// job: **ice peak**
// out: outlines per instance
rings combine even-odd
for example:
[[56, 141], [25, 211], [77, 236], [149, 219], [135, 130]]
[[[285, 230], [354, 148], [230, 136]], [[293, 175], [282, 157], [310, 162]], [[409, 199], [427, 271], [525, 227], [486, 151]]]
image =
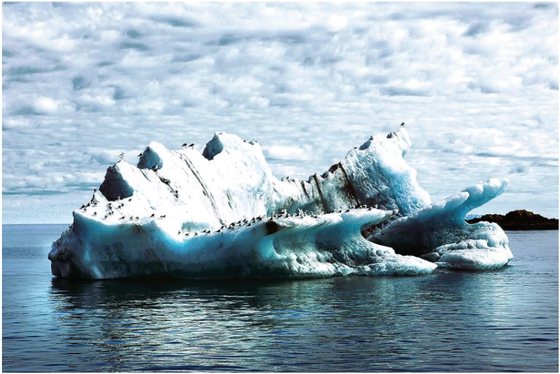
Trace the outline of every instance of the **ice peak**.
[[213, 137], [206, 145], [204, 149], [202, 154], [206, 159], [211, 160], [218, 154], [222, 152], [224, 145], [225, 135], [220, 133], [216, 132]]
[[238, 151], [244, 152], [255, 153], [262, 155], [262, 151], [258, 143], [254, 140], [249, 141], [243, 140], [235, 134], [231, 134], [224, 132], [215, 132], [213, 138], [207, 143], [202, 155], [209, 160], [213, 160], [216, 156], [224, 151], [224, 149], [230, 153]]
[[164, 163], [162, 156], [169, 153], [166, 147], [162, 144], [153, 140], [144, 151], [140, 155], [137, 167], [141, 169], [146, 169], [157, 170], [162, 168]]

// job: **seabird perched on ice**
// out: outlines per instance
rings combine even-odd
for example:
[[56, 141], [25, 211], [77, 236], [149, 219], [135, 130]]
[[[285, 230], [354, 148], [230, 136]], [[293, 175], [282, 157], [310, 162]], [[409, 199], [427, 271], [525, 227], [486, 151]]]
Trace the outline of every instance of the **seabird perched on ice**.
[[126, 153], [122, 152], [119, 154], [119, 158], [122, 160], [124, 158], [125, 154]]
[[403, 127], [404, 127], [405, 123], [406, 122], [402, 122], [400, 126]]

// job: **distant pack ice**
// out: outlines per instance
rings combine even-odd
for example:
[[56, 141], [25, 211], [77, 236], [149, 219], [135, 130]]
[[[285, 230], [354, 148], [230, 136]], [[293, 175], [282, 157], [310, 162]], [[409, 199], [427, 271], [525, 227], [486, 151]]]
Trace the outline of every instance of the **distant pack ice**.
[[105, 179], [88, 203], [73, 212], [73, 223], [52, 246], [49, 256], [53, 275], [64, 278], [97, 279], [142, 277], [176, 278], [299, 278], [341, 275], [404, 275], [429, 274], [438, 268], [479, 270], [494, 269], [505, 265], [513, 258], [505, 233], [496, 224], [481, 222], [470, 226], [464, 219], [468, 212], [502, 193], [509, 181], [495, 179], [471, 187], [441, 202], [432, 204], [428, 193], [417, 184], [416, 171], [403, 160], [411, 144], [406, 128], [402, 127], [389, 134], [375, 134], [359, 147], [354, 147], [343, 160], [321, 175], [315, 174], [305, 180], [290, 178], [276, 179], [266, 161], [258, 142], [243, 140], [231, 134], [217, 132], [201, 154], [192, 147], [170, 150], [153, 141], [140, 156], [136, 166], [122, 160], [108, 168]]

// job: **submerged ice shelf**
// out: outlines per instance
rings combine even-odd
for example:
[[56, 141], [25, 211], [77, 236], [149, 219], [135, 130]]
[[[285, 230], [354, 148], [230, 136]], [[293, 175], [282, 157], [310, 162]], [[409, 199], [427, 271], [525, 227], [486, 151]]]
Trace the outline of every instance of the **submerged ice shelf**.
[[357, 274], [362, 275], [406, 275], [431, 273], [435, 268], [484, 270], [504, 266], [512, 257], [506, 234], [497, 225], [488, 223], [468, 224], [463, 219], [468, 212], [502, 193], [508, 181], [495, 179], [469, 188], [439, 203], [432, 204], [428, 193], [417, 184], [416, 171], [403, 160], [411, 144], [406, 129], [402, 127], [389, 134], [375, 134], [359, 147], [354, 147], [343, 160], [321, 175], [314, 174], [307, 180], [277, 179], [266, 162], [259, 144], [227, 133], [216, 133], [201, 154], [190, 147], [170, 151], [160, 143], [152, 142], [139, 157], [138, 165], [132, 165], [122, 160], [108, 168], [104, 181], [88, 203], [73, 212], [73, 223], [52, 246], [49, 256], [53, 275], [66, 278], [99, 279], [133, 277], [218, 278], [294, 278]]

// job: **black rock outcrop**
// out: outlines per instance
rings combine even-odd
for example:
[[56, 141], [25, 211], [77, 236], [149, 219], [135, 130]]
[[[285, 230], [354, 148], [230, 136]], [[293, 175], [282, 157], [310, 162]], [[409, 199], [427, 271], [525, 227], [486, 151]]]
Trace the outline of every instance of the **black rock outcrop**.
[[558, 230], [559, 224], [558, 219], [550, 219], [526, 210], [517, 210], [509, 212], [505, 215], [495, 214], [488, 214], [478, 218], [467, 220], [468, 223], [476, 223], [482, 221], [497, 223], [503, 230]]

